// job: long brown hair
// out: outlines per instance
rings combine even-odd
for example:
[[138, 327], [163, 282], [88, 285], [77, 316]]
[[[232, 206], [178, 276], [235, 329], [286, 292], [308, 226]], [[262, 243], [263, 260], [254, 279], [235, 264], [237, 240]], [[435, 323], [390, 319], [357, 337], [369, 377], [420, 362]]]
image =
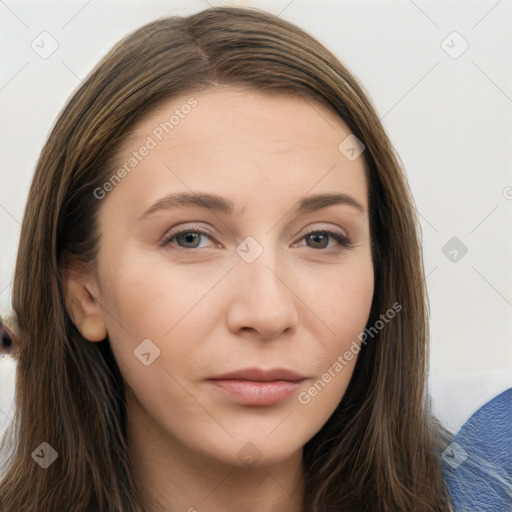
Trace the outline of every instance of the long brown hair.
[[[375, 291], [368, 326], [373, 326], [395, 302], [401, 305], [400, 315], [384, 325], [361, 350], [349, 387], [332, 417], [304, 447], [305, 487], [304, 510], [309, 512], [346, 511], [451, 511], [451, 507], [439, 460], [443, 442], [442, 431], [430, 411], [426, 389], [428, 358], [428, 311], [417, 216], [406, 180], [387, 136], [372, 105], [359, 83], [330, 51], [299, 28], [272, 15], [252, 9], [212, 8], [187, 17], [168, 17], [149, 23], [119, 42], [97, 66], [64, 107], [41, 154], [28, 197], [15, 272], [13, 303], [18, 337], [15, 418], [3, 441], [16, 440], [0, 483], [0, 509], [4, 512], [96, 511], [127, 512], [143, 510], [132, 471], [128, 447], [123, 380], [107, 340], [91, 344], [82, 337], [65, 309], [60, 275], [64, 261], [94, 266], [98, 237], [97, 214], [100, 203], [94, 193], [114, 172], [116, 152], [137, 121], [167, 100], [220, 85], [247, 88], [272, 95], [291, 95], [324, 105], [336, 113], [365, 146], [363, 155], [367, 175]], [[59, 456], [46, 470], [34, 462], [32, 453], [46, 441]]]

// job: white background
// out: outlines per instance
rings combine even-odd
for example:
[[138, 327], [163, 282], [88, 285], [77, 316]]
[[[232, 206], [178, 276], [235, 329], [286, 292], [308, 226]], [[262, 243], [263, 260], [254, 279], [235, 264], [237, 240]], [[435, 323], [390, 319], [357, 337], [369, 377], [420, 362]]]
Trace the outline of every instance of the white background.
[[[308, 1], [294, 0], [252, 2], [182, 1], [26, 1], [0, 0], [0, 231], [0, 313], [8, 314], [15, 257], [27, 193], [40, 150], [61, 107], [100, 58], [125, 34], [160, 16], [185, 15], [216, 5], [248, 5], [263, 8], [301, 26], [330, 48], [361, 81], [374, 103], [402, 161], [420, 214], [425, 264], [431, 312], [431, 373], [444, 381], [452, 377], [471, 380], [474, 393], [478, 394], [481, 374], [509, 375], [512, 371], [512, 274], [509, 269], [512, 258], [512, 67], [512, 0], [480, 1]], [[56, 51], [45, 60], [30, 47], [45, 30], [59, 43]], [[453, 236], [457, 237], [469, 251], [453, 263], [441, 250]], [[4, 397], [12, 391], [12, 370], [7, 381], [0, 379]]]

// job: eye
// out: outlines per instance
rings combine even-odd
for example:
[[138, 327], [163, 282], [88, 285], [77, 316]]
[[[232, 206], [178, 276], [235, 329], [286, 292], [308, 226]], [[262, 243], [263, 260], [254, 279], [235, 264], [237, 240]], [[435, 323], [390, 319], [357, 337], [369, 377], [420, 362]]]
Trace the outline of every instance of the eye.
[[186, 249], [193, 249], [200, 248], [201, 237], [206, 237], [211, 240], [211, 236], [206, 232], [202, 230], [198, 229], [187, 229], [172, 233], [164, 238], [160, 245], [164, 246], [171, 245], [175, 243], [180, 247]]
[[[342, 246], [349, 249], [352, 245], [349, 239], [344, 235], [340, 233], [328, 230], [314, 230], [306, 234], [301, 240], [305, 240], [308, 247], [315, 249], [328, 249], [330, 240], [331, 239], [335, 240], [338, 246]], [[297, 248], [298, 243], [292, 244]], [[309, 241], [312, 244], [308, 244]]]

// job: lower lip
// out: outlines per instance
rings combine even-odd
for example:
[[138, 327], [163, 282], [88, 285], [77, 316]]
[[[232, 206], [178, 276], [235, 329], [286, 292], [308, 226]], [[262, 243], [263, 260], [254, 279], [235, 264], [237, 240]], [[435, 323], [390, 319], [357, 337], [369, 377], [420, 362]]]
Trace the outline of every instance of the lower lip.
[[303, 381], [285, 381], [281, 380], [265, 382], [258, 381], [238, 380], [219, 380], [214, 379], [206, 381], [215, 388], [227, 395], [236, 402], [243, 405], [264, 406], [269, 406], [286, 400], [296, 392]]

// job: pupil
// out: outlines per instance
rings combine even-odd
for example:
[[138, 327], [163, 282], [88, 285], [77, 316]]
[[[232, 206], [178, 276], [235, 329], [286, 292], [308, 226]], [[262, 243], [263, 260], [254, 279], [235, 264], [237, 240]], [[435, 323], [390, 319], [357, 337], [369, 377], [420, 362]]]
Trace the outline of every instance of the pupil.
[[325, 244], [321, 243], [324, 242], [328, 239], [327, 238], [325, 235], [321, 234], [312, 234], [310, 236], [313, 241], [314, 245], [322, 247], [325, 247]]
[[198, 233], [187, 233], [181, 236], [184, 238], [185, 244], [190, 244], [195, 245], [194, 243], [194, 239], [196, 239], [196, 243], [199, 235]]

